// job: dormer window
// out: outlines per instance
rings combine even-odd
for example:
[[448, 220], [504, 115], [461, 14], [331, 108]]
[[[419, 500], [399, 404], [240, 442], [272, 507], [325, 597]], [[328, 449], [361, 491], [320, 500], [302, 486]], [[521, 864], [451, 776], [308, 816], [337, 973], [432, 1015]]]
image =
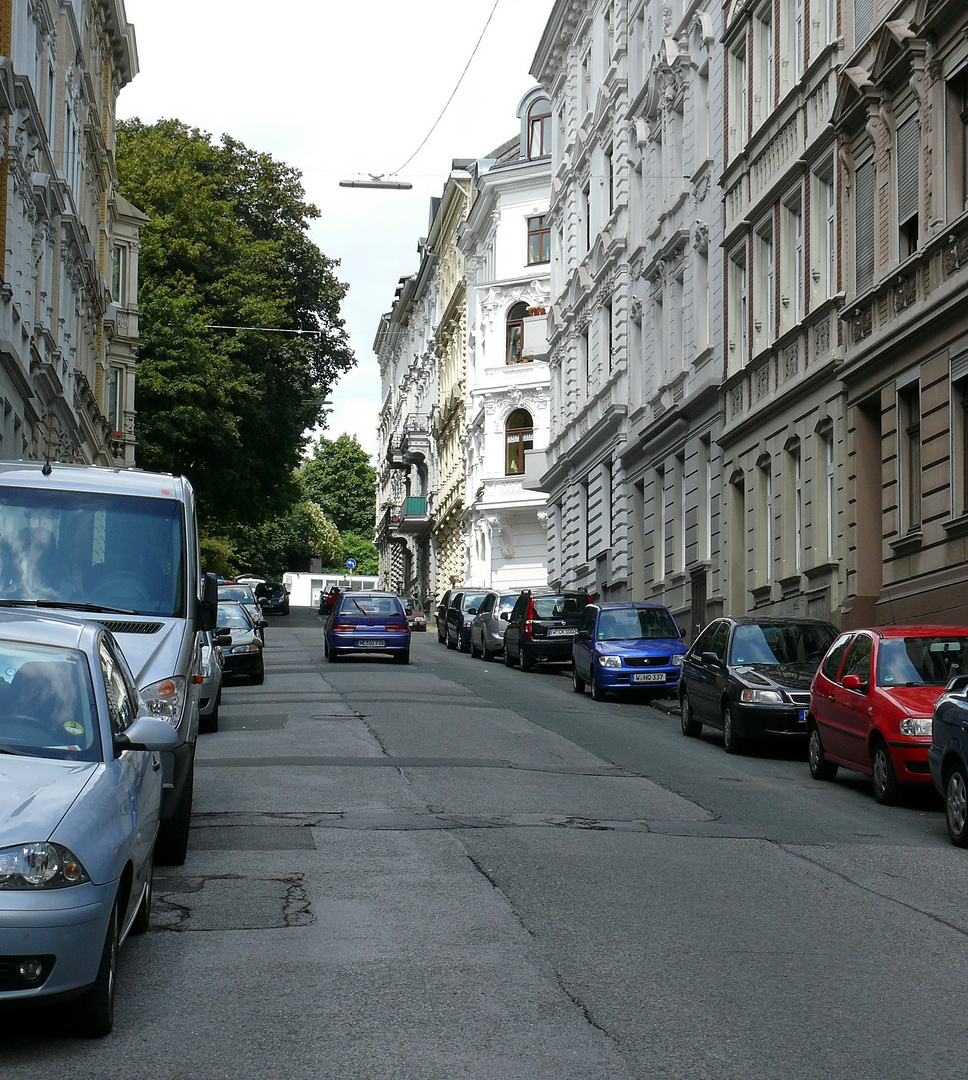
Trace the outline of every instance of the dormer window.
[[528, 136], [527, 148], [529, 160], [550, 155], [551, 151], [551, 114], [550, 103], [547, 98], [540, 98], [531, 105], [528, 114], [527, 128]]

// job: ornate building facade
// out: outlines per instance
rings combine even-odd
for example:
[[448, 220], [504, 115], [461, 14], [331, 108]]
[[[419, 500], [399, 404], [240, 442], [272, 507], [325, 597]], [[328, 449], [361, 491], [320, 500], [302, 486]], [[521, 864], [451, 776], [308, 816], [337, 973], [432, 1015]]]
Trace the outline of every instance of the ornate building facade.
[[550, 102], [539, 88], [526, 95], [519, 107], [520, 134], [474, 169], [473, 201], [459, 241], [466, 260], [467, 308], [466, 480], [463, 517], [468, 582], [508, 592], [546, 582], [547, 553], [545, 494], [524, 486], [530, 451], [544, 451], [549, 434], [549, 374], [547, 355], [550, 261]]
[[87, 0], [13, 0], [0, 6], [0, 193], [0, 395], [2, 406], [0, 457], [73, 460], [104, 464], [134, 464], [134, 373], [137, 337], [137, 234], [145, 217], [118, 196], [114, 157], [115, 107], [118, 92], [138, 73], [135, 39], [121, 0], [98, 3]]

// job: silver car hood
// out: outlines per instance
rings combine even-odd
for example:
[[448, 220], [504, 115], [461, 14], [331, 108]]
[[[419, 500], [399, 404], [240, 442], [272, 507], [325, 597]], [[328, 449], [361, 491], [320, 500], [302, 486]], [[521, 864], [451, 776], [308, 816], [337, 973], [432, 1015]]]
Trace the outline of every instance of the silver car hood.
[[[191, 654], [189, 644], [189, 655], [186, 661], [178, 663], [186, 646], [186, 634], [193, 640], [194, 629], [189, 621], [184, 619], [145, 619], [142, 624], [134, 620], [119, 617], [115, 619], [103, 618], [98, 620], [110, 626], [121, 648], [135, 678], [137, 686], [141, 688], [176, 674], [188, 674]], [[162, 624], [162, 628], [153, 634], [123, 631], [122, 624], [136, 627], [150, 622]]]
[[101, 766], [96, 762], [74, 762], [2, 755], [0, 759], [0, 848], [17, 844], [48, 840], [80, 793]]

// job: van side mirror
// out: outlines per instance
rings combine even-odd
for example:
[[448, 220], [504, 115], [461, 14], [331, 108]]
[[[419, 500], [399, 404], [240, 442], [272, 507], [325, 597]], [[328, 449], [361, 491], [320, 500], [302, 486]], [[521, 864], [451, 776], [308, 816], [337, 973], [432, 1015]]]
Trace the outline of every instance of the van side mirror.
[[206, 573], [203, 578], [201, 599], [198, 601], [195, 621], [197, 631], [211, 631], [215, 629], [217, 621], [218, 595], [218, 584], [216, 576], [211, 573]]

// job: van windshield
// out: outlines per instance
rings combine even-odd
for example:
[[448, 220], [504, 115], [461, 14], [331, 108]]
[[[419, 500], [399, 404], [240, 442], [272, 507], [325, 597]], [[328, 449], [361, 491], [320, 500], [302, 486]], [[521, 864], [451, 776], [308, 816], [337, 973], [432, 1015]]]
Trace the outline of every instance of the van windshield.
[[0, 487], [0, 601], [64, 605], [167, 617], [185, 617], [185, 538], [180, 504], [176, 500], [40, 488]]

